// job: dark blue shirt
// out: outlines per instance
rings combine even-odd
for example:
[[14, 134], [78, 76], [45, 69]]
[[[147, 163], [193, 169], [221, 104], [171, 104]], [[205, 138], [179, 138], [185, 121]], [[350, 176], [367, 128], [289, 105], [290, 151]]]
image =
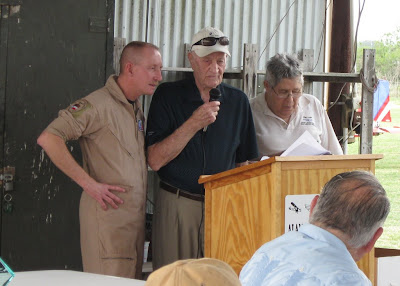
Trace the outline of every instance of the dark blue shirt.
[[[204, 174], [210, 175], [234, 168], [236, 163], [240, 163], [258, 157], [258, 153], [253, 119], [247, 96], [240, 90], [226, 84], [222, 83], [217, 88], [221, 91], [220, 108], [216, 121], [208, 126], [207, 131], [199, 130], [178, 156], [158, 171], [161, 180], [175, 187], [194, 193], [202, 193], [202, 186], [198, 184], [199, 177]], [[146, 140], [146, 146], [150, 146], [165, 139], [184, 123], [203, 102], [193, 77], [192, 78], [174, 82], [164, 83], [159, 86], [153, 96], [148, 116]]]

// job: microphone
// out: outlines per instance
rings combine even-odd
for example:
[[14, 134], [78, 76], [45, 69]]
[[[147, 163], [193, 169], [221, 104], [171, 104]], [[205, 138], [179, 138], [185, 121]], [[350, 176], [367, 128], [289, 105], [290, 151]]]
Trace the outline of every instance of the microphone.
[[209, 92], [210, 98], [209, 102], [214, 101], [219, 101], [219, 100], [221, 96], [221, 92], [216, 88], [212, 88]]
[[[209, 100], [210, 102], [215, 101], [219, 101], [221, 96], [221, 92], [216, 88], [212, 88], [209, 92], [210, 98]], [[203, 132], [206, 132], [208, 126], [206, 126], [203, 128]]]

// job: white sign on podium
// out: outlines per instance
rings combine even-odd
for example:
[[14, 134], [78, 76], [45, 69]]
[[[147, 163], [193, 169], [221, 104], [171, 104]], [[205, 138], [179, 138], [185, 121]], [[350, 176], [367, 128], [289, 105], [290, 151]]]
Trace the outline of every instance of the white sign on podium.
[[298, 231], [301, 225], [309, 222], [309, 219], [311, 202], [316, 195], [317, 194], [309, 194], [305, 195], [287, 195], [285, 198], [285, 233], [291, 231]]

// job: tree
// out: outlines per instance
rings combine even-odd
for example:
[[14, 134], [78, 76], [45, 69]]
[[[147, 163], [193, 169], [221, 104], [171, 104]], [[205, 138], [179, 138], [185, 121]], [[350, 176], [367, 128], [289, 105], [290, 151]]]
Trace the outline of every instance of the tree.
[[394, 85], [398, 87], [400, 80], [400, 27], [394, 32], [385, 34], [382, 40], [376, 41], [367, 41], [358, 43], [356, 69], [359, 71], [362, 66], [363, 49], [375, 49], [375, 59], [376, 71], [378, 78], [386, 79]]

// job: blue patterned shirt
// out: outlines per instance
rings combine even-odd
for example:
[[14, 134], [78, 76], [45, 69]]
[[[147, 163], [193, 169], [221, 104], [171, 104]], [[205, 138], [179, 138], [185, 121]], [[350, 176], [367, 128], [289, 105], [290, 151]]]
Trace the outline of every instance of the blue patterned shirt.
[[333, 234], [321, 228], [311, 224], [306, 224], [301, 227], [298, 232], [293, 231], [285, 234], [280, 237], [265, 244], [259, 249], [256, 252], [243, 268], [240, 274], [240, 279], [243, 286], [258, 285], [283, 285], [305, 285], [309, 286], [318, 285], [371, 285], [371, 283], [364, 273], [360, 270], [343, 242]]

